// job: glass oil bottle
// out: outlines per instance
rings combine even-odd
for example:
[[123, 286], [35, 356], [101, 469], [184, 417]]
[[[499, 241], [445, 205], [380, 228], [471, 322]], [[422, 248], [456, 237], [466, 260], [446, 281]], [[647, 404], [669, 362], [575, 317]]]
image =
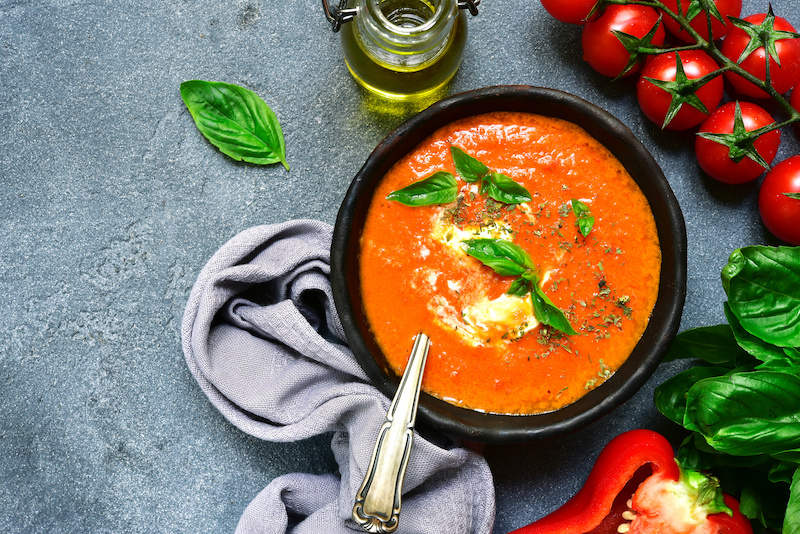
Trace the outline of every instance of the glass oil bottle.
[[465, 8], [475, 15], [479, 1], [437, 0], [355, 0], [355, 8], [347, 8], [347, 0], [340, 0], [339, 8], [333, 13], [323, 0], [325, 10], [335, 32], [341, 28], [342, 51], [348, 69], [359, 84], [384, 98], [401, 101], [421, 100], [441, 89], [455, 74], [461, 62], [467, 38], [466, 16], [460, 8]]

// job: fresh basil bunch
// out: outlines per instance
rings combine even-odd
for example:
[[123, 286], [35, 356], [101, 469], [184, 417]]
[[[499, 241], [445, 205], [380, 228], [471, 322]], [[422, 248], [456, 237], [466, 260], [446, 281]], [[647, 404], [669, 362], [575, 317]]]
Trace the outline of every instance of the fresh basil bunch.
[[679, 333], [664, 360], [699, 359], [700, 363], [667, 380], [655, 389], [655, 404], [662, 414], [692, 432], [679, 448], [678, 457], [685, 468], [713, 470], [723, 482], [724, 491], [740, 496], [740, 510], [748, 517], [785, 534], [800, 532], [800, 247], [753, 246], [734, 250], [722, 272], [722, 283], [728, 299], [724, 306], [728, 324], [697, 328]]

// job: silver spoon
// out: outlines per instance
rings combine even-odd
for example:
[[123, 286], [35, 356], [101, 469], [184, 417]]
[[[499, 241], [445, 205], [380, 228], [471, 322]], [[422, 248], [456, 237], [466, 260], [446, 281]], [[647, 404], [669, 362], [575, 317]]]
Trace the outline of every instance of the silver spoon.
[[352, 517], [365, 531], [375, 533], [391, 533], [397, 529], [401, 504], [402, 485], [411, 450], [415, 420], [423, 372], [431, 340], [424, 334], [418, 333], [406, 368], [378, 436], [370, 463], [363, 482], [356, 496]]

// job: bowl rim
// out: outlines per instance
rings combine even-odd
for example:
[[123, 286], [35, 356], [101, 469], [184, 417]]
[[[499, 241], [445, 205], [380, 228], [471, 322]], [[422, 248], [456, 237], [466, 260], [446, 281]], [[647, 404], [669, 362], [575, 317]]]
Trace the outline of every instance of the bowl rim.
[[378, 144], [354, 178], [338, 211], [331, 247], [331, 280], [334, 302], [350, 347], [370, 381], [391, 399], [400, 380], [377, 360], [383, 357], [370, 334], [358, 291], [358, 258], [361, 229], [359, 225], [365, 216], [369, 200], [358, 201], [365, 197], [372, 198], [375, 187], [391, 166], [439, 128], [461, 118], [496, 111], [522, 111], [561, 118], [577, 124], [608, 148], [623, 164], [645, 194], [653, 212], [662, 249], [662, 271], [657, 300], [648, 326], [628, 359], [608, 380], [573, 403], [556, 411], [533, 415], [511, 415], [484, 413], [452, 405], [423, 392], [420, 396], [418, 411], [420, 419], [448, 435], [475, 441], [499, 443], [530, 441], [562, 435], [586, 426], [626, 401], [643, 386], [655, 370], [678, 330], [686, 294], [687, 270], [687, 239], [684, 219], [678, 202], [663, 172], [647, 149], [621, 121], [603, 109], [577, 96], [555, 89], [523, 85], [487, 87], [456, 94], [435, 103], [397, 127]]

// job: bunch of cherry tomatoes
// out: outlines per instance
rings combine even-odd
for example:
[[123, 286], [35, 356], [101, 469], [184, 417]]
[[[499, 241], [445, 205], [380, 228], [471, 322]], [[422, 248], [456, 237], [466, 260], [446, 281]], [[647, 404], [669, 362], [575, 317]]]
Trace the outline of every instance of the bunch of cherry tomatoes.
[[[711, 177], [724, 183], [739, 184], [754, 180], [767, 171], [759, 191], [759, 210], [766, 229], [789, 244], [800, 245], [800, 153], [771, 167], [781, 141], [781, 128], [789, 124], [800, 125], [800, 36], [789, 22], [770, 11], [741, 18], [742, 0], [601, 0], [541, 0], [543, 7], [558, 21], [583, 25], [581, 41], [584, 59], [598, 72], [611, 78], [638, 75], [637, 98], [643, 113], [662, 128], [674, 130], [697, 129], [695, 153], [699, 166]], [[779, 124], [756, 100], [773, 99], [789, 118]], [[737, 100], [722, 104], [724, 84], [727, 80]]]

